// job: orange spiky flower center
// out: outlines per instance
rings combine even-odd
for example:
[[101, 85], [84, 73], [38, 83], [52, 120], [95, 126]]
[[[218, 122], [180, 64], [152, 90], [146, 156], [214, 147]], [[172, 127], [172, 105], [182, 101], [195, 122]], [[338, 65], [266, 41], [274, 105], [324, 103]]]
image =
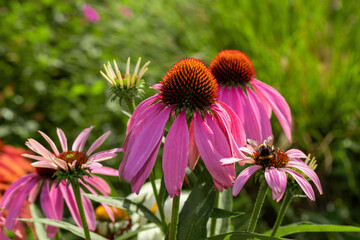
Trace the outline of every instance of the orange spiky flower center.
[[81, 165], [86, 163], [88, 159], [88, 156], [84, 153], [76, 151], [66, 151], [68, 152], [64, 152], [58, 155], [57, 158], [59, 158], [71, 164], [72, 163], [76, 160], [76, 167], [81, 167]]
[[223, 50], [218, 53], [215, 57], [210, 64], [210, 71], [213, 73], [219, 84], [224, 85], [231, 85], [244, 84], [250, 81], [256, 75], [255, 70], [251, 61], [243, 52], [236, 50]]
[[218, 96], [218, 86], [215, 78], [202, 61], [191, 58], [181, 60], [172, 67], [162, 79], [160, 90], [162, 91], [161, 96], [163, 102], [168, 106], [175, 105], [177, 109], [181, 109], [186, 108], [192, 110], [198, 109], [203, 110], [212, 104]]
[[257, 165], [261, 165], [264, 169], [269, 167], [282, 168], [286, 166], [290, 159], [284, 151], [271, 145], [272, 144], [261, 144], [256, 150], [253, 154], [252, 157]]

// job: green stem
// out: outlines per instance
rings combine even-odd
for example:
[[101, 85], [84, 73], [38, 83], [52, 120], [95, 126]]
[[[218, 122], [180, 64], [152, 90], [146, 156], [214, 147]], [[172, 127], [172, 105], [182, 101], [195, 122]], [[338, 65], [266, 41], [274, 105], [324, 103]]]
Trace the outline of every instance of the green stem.
[[78, 179], [75, 180], [71, 182], [75, 197], [82, 223], [86, 240], [90, 240], [90, 234], [87, 222], [85, 213], [84, 208], [81, 197], [80, 188], [79, 184]]
[[281, 225], [285, 215], [287, 209], [291, 202], [293, 198], [293, 195], [288, 191], [286, 191], [282, 204], [279, 211], [278, 216], [274, 225], [273, 229], [271, 233], [271, 236], [275, 236], [276, 233], [278, 229]]
[[135, 109], [135, 105], [133, 99], [132, 101], [129, 97], [125, 97], [124, 99], [131, 114], [133, 113]]
[[60, 228], [59, 228], [54, 238], [54, 240], [61, 240], [60, 232]]
[[169, 236], [169, 240], [176, 240], [177, 238], [178, 220], [179, 210], [180, 196], [175, 195], [173, 198], [172, 213], [171, 218], [170, 231]]
[[247, 232], [254, 232], [260, 213], [264, 200], [266, 196], [267, 190], [268, 192], [268, 187], [265, 181], [263, 181], [260, 186], [260, 188], [258, 194], [253, 210], [250, 220]]
[[163, 205], [160, 200], [158, 192], [156, 187], [155, 180], [155, 176], [153, 171], [150, 175], [150, 180], [153, 190], [153, 191], [158, 208], [163, 225], [163, 231], [165, 234], [167, 226], [167, 225], [165, 216], [164, 211]]
[[[215, 234], [217, 220], [216, 218], [212, 218], [211, 220], [210, 233], [210, 237], [213, 237]], [[216, 195], [214, 204], [214, 208], [218, 208], [219, 200], [219, 191], [216, 191]]]

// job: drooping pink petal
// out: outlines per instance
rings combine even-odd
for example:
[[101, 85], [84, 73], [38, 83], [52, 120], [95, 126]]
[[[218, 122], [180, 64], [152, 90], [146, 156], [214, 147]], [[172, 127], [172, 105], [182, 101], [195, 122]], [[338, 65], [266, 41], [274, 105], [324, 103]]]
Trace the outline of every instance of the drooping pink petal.
[[234, 183], [234, 185], [232, 191], [233, 196], [237, 196], [243, 187], [244, 185], [252, 175], [253, 173], [262, 168], [262, 167], [258, 165], [254, 165], [244, 169], [237, 177]]
[[[260, 130], [260, 135], [262, 137], [258, 140], [262, 142], [269, 136], [272, 136], [272, 130], [270, 120], [267, 115], [266, 111], [253, 91], [248, 87], [246, 87], [246, 92], [247, 90], [248, 97], [250, 104], [254, 111], [255, 117]], [[253, 139], [256, 140], [258, 139]]]
[[95, 126], [91, 126], [91, 127], [84, 129], [78, 136], [75, 140], [72, 146], [72, 150], [75, 151], [82, 152], [85, 144], [87, 140], [90, 133], [94, 127]]
[[52, 185], [50, 191], [50, 198], [53, 203], [54, 203], [55, 209], [57, 215], [57, 219], [61, 220], [63, 215], [64, 203], [64, 201], [61, 190], [59, 187], [56, 187], [57, 183], [56, 180]]
[[155, 94], [155, 95], [151, 97], [146, 99], [139, 104], [135, 109], [127, 124], [127, 125], [126, 135], [130, 134], [129, 133], [133, 128], [135, 123], [139, 121], [139, 119], [138, 119], [151, 104], [159, 98], [159, 94]]
[[285, 134], [291, 143], [291, 127], [292, 123], [291, 112], [289, 107], [287, 103], [281, 94], [273, 88], [266, 84], [258, 80], [252, 78], [251, 83], [252, 85], [255, 90], [256, 94], [259, 98], [260, 100], [265, 101], [271, 106], [281, 125], [284, 130]]
[[110, 156], [114, 157], [118, 154], [115, 153], [121, 152], [124, 150], [121, 148], [115, 148], [113, 149], [107, 150], [96, 153], [91, 155], [88, 160], [89, 162], [96, 161], [103, 161], [104, 158], [108, 159], [110, 158], [106, 158]]
[[292, 159], [291, 158], [287, 165], [287, 167], [293, 167], [298, 169], [308, 176], [314, 183], [321, 194], [323, 193], [320, 181], [317, 175], [314, 170], [313, 170], [307, 165], [302, 161], [299, 158], [297, 162]]
[[221, 185], [226, 186], [231, 186], [235, 175], [234, 165], [222, 165], [219, 159], [231, 157], [230, 147], [223, 133], [214, 121], [208, 115], [207, 120], [211, 126], [210, 126], [202, 120], [200, 113], [196, 112], [194, 116], [195, 119], [194, 124], [194, 133], [197, 146], [199, 150], [201, 156], [208, 170], [214, 179], [216, 179]]
[[53, 151], [56, 155], [59, 155], [59, 152], [55, 144], [46, 134], [41, 131], [38, 131], [45, 139], [49, 144], [51, 147]]
[[95, 141], [88, 150], [86, 154], [88, 156], [90, 156], [92, 152], [96, 150], [97, 148], [103, 144], [103, 143], [111, 133], [111, 131], [108, 131], [106, 132]]
[[194, 169], [200, 156], [198, 149], [196, 145], [194, 133], [194, 118], [193, 118], [190, 124], [189, 131], [189, 152], [188, 161], [188, 165], [193, 171]]
[[237, 114], [233, 111], [234, 110], [225, 104], [219, 101], [218, 104], [225, 110], [228, 115], [229, 116], [231, 133], [234, 137], [234, 139], [238, 147], [241, 147], [245, 145], [246, 143], [246, 134], [243, 126], [241, 121]]
[[130, 152], [125, 154], [129, 154], [127, 161], [124, 171], [123, 175], [126, 180], [131, 181], [132, 179], [138, 172], [146, 162], [162, 137], [164, 132], [165, 125], [168, 119], [170, 113], [172, 109], [167, 107], [166, 107], [146, 126], [135, 141], [133, 146]]
[[307, 180], [302, 176], [298, 173], [293, 170], [292, 170], [288, 168], [284, 168], [284, 171], [288, 172], [296, 181], [300, 186], [307, 196], [313, 201], [315, 201], [315, 195], [313, 190], [311, 186]]
[[84, 177], [85, 181], [91, 185], [95, 188], [101, 193], [104, 195], [109, 195], [111, 193], [111, 189], [107, 182], [103, 179], [100, 177], [94, 175], [90, 178], [88, 177]]
[[308, 158], [303, 152], [297, 149], [291, 149], [286, 152], [286, 153], [288, 157], [293, 158]]
[[14, 199], [14, 196], [20, 192], [20, 188], [21, 189], [31, 181], [35, 179], [38, 181], [42, 180], [36, 175], [38, 174], [28, 174], [18, 179], [9, 186], [9, 187], [2, 197], [0, 204], [0, 217], [5, 209], [8, 208], [9, 205], [12, 199]]
[[157, 90], [160, 90], [162, 85], [160, 84], [155, 84], [149, 87], [149, 88]]
[[8, 238], [6, 234], [0, 229], [0, 239], [6, 240], [10, 240], [10, 238]]
[[[89, 230], [94, 231], [96, 226], [96, 221], [94, 209], [92, 205], [90, 200], [86, 197], [84, 196], [80, 196], [82, 197], [83, 207], [84, 205], [84, 210], [88, 225], [89, 229]], [[84, 192], [81, 188], [80, 190], [82, 194]]]
[[161, 139], [159, 139], [159, 141], [153, 151], [150, 155], [148, 159], [145, 163], [142, 168], [131, 181], [131, 184], [132, 192], [134, 192], [137, 194], [139, 194], [141, 188], [145, 181], [149, 176], [154, 166], [161, 143]]
[[57, 169], [57, 165], [54, 163], [53, 163], [46, 161], [37, 161], [39, 162], [34, 162], [29, 165], [32, 165], [34, 167], [39, 167], [46, 168]]
[[119, 174], [118, 170], [108, 167], [104, 166], [101, 168], [91, 169], [91, 173], [94, 174], [99, 174], [111, 176], [118, 176]]
[[44, 158], [43, 156], [39, 156], [30, 154], [21, 154], [22, 156], [28, 158], [33, 159], [39, 161], [44, 161], [52, 163], [52, 160], [50, 159]]
[[241, 147], [240, 150], [241, 151], [247, 154], [252, 155], [254, 154], [255, 150], [249, 145], [245, 146], [247, 147]]
[[39, 183], [39, 178], [31, 178], [30, 180], [25, 183], [27, 184], [22, 185], [21, 189], [17, 189], [19, 190], [17, 193], [16, 197], [12, 198], [8, 208], [8, 213], [6, 219], [6, 226], [7, 230], [11, 230], [13, 227], [15, 222], [15, 218], [18, 217], [22, 207], [31, 190], [35, 187], [35, 185]]
[[272, 191], [272, 198], [278, 202], [280, 201], [284, 194], [286, 189], [287, 179], [286, 173], [281, 170], [283, 169], [279, 169], [272, 167], [265, 169], [265, 179]]
[[70, 185], [68, 189], [63, 181], [59, 185], [59, 187], [62, 193], [63, 197], [70, 212], [76, 224], [80, 227], [82, 227], [82, 224], [79, 212], [77, 208], [76, 202], [73, 191], [72, 190]]
[[[55, 203], [51, 197], [50, 199], [49, 181], [45, 180], [40, 196], [40, 201], [41, 207], [46, 217], [50, 219], [61, 220], [58, 215], [56, 209], [60, 206], [56, 206]], [[53, 226], [47, 225], [46, 226], [47, 237], [51, 239], [54, 237], [58, 230], [58, 228]], [[60, 198], [62, 198], [61, 195]]]
[[185, 114], [186, 110], [183, 110], [175, 120], [172, 125], [167, 135], [166, 140], [164, 146], [162, 168], [163, 168], [165, 185], [170, 197], [180, 194], [179, 190], [180, 190], [183, 184], [184, 179], [187, 165], [188, 161], [189, 147], [189, 133]]
[[62, 149], [63, 152], [67, 152], [68, 151], [67, 140], [65, 135], [63, 131], [61, 130], [63, 129], [57, 128], [57, 133]]

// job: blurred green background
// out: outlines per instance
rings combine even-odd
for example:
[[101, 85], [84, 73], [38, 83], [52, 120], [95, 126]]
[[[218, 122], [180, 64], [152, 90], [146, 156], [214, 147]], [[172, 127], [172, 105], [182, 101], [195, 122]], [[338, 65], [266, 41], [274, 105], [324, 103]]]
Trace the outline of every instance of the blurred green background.
[[[125, 134], [127, 118], [120, 111], [118, 103], [109, 101], [107, 83], [99, 73], [106, 61], [116, 59], [120, 65], [120, 70], [124, 71], [126, 59], [130, 56], [134, 67], [138, 57], [142, 57], [143, 64], [150, 59], [151, 63], [145, 77], [149, 86], [160, 81], [168, 69], [181, 58], [190, 57], [200, 58], [208, 65], [218, 51], [225, 49], [236, 49], [245, 52], [254, 64], [258, 79], [276, 88], [287, 100], [292, 110], [293, 124], [293, 145], [288, 144], [276, 118], [272, 119], [275, 138], [280, 146], [297, 148], [316, 156], [319, 165], [317, 170], [325, 192], [313, 203], [306, 199], [296, 199], [284, 222], [310, 221], [321, 223], [360, 225], [360, 129], [359, 125], [360, 113], [360, 2], [355, 0], [342, 1], [338, 0], [306, 1], [287, 0], [271, 1], [160, 0], [152, 1], [147, 0], [60, 1], [51, 0], [13, 1], [0, 0], [0, 137], [7, 144], [23, 146], [26, 139], [32, 137], [44, 143], [37, 131], [41, 130], [56, 139], [56, 127], [61, 127], [71, 140], [83, 129], [91, 125], [96, 126], [89, 140], [94, 140], [106, 130], [111, 130], [112, 134], [103, 147], [121, 147]], [[248, 183], [246, 190], [235, 199], [234, 205], [238, 211], [252, 209], [258, 187]], [[275, 221], [277, 204], [267, 203], [259, 230], [269, 229]], [[358, 238], [351, 234], [300, 234], [292, 237], [303, 239], [311, 235], [313, 239], [339, 239]], [[83, 15], [82, 8], [85, 3], [91, 4], [101, 17], [98, 22], [92, 23]], [[245, 215], [233, 221], [235, 230], [241, 230], [248, 221]], [[122, 195], [129, 193], [129, 186], [125, 183], [119, 184], [115, 178], [114, 185]], [[122, 156], [109, 163], [117, 168]], [[146, 96], [154, 95], [154, 90], [147, 90]]]

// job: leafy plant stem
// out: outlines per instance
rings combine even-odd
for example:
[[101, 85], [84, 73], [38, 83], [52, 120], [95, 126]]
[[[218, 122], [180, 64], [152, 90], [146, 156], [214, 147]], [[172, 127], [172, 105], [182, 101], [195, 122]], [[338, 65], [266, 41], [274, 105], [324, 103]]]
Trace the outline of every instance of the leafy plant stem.
[[260, 186], [257, 198], [254, 206], [247, 231], [250, 232], [254, 232], [254, 231], [256, 227], [257, 223], [261, 210], [266, 194], [268, 190], [268, 186], [264, 180], [260, 185]]
[[163, 203], [160, 200], [158, 192], [156, 187], [155, 180], [155, 176], [153, 171], [150, 175], [150, 180], [153, 190], [153, 191], [158, 208], [160, 215], [163, 226], [163, 232], [166, 233], [167, 231], [167, 225], [165, 216], [164, 211]]
[[[210, 237], [213, 237], [215, 234], [217, 220], [216, 218], [212, 218], [211, 220], [210, 233]], [[219, 202], [219, 191], [216, 191], [215, 201], [214, 204], [214, 208], [218, 208]]]
[[82, 201], [80, 192], [80, 188], [79, 184], [78, 179], [73, 179], [73, 180], [71, 183], [74, 193], [79, 212], [81, 219], [86, 240], [90, 240], [90, 234], [86, 218], [84, 208]]
[[131, 114], [133, 113], [135, 109], [135, 105], [133, 99], [132, 101], [129, 97], [125, 97], [124, 99], [129, 110]]
[[293, 198], [293, 195], [288, 191], [286, 191], [282, 204], [279, 211], [278, 216], [274, 225], [273, 229], [271, 233], [271, 236], [275, 236], [276, 233], [278, 229], [281, 225], [288, 207], [290, 204]]
[[169, 240], [176, 240], [177, 237], [178, 221], [179, 210], [180, 196], [175, 195], [173, 198], [172, 213], [171, 218], [170, 231], [169, 236]]

